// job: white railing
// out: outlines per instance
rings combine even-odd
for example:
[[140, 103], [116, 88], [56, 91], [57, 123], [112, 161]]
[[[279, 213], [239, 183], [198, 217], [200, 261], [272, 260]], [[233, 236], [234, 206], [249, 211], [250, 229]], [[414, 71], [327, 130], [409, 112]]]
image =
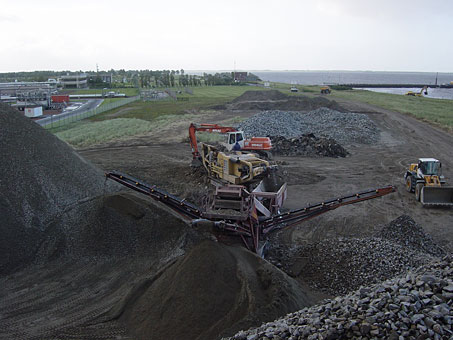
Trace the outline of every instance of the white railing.
[[77, 121], [91, 117], [96, 115], [128, 104], [136, 101], [140, 99], [140, 96], [133, 97], [127, 98], [107, 103], [93, 109], [80, 112], [66, 112], [56, 115], [54, 115], [35, 121], [40, 125], [47, 129], [61, 126]]

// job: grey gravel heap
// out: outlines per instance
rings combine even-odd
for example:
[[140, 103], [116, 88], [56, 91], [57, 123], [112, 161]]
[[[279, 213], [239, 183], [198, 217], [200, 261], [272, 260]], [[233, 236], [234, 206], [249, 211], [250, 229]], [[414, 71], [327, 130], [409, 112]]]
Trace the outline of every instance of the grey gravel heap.
[[310, 156], [317, 157], [315, 156], [332, 157], [345, 157], [349, 154], [344, 148], [333, 139], [322, 137], [317, 137], [312, 134], [305, 134], [299, 137], [287, 138], [279, 136], [271, 137], [272, 149], [273, 154], [277, 154], [287, 156]]
[[378, 236], [391, 240], [398, 243], [429, 254], [440, 257], [445, 255], [445, 251], [436, 244], [435, 244], [431, 236], [425, 233], [422, 227], [417, 224], [409, 215], [402, 215], [387, 225], [379, 232]]
[[[312, 287], [334, 296], [351, 292], [361, 286], [380, 282], [432, 261], [433, 257], [427, 254], [384, 239], [371, 238], [348, 238], [326, 239], [317, 243], [304, 245], [296, 247], [284, 258], [270, 258], [271, 262], [283, 264], [288, 267], [288, 272], [293, 275], [300, 276]], [[300, 269], [300, 273], [291, 273], [292, 264], [296, 258], [307, 258], [306, 265]], [[275, 253], [279, 253], [278, 249]]]
[[249, 136], [282, 136], [287, 138], [296, 137], [309, 133], [316, 135], [334, 139], [339, 143], [343, 145], [356, 143], [367, 144], [371, 144], [379, 141], [379, 130], [376, 126], [365, 114], [353, 113], [345, 113], [322, 107], [313, 111], [303, 113], [292, 111], [262, 111], [243, 122], [238, 126]]
[[369, 339], [414, 340], [429, 339], [440, 340], [453, 338], [453, 308], [453, 258], [449, 256], [439, 261], [431, 263], [405, 275], [368, 287], [363, 287], [348, 295], [325, 301], [321, 304], [289, 314], [278, 320], [266, 323], [257, 328], [239, 332], [229, 339], [244, 340], [259, 340], [342, 339]]
[[258, 113], [246, 120], [240, 123], [239, 128], [245, 132], [247, 136], [280, 136], [288, 138], [301, 136], [305, 132], [302, 128], [302, 114], [294, 111], [283, 111], [276, 110], [272, 111], [263, 111]]
[[105, 183], [105, 177], [101, 171], [82, 158], [65, 143], [16, 110], [7, 105], [0, 103], [0, 171], [3, 175], [0, 182], [0, 273], [12, 271], [33, 259], [47, 228], [54, 224], [54, 219], [89, 198], [101, 195], [117, 187], [112, 183]]

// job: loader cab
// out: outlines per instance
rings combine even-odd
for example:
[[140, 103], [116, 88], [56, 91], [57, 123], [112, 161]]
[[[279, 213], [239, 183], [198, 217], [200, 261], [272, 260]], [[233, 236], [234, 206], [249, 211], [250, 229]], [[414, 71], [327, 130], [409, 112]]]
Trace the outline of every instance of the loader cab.
[[242, 131], [236, 131], [234, 132], [229, 132], [228, 135], [227, 148], [230, 152], [231, 151], [236, 143], [237, 142], [242, 149], [244, 146], [244, 132]]
[[441, 176], [441, 163], [439, 160], [432, 158], [420, 158], [418, 162], [418, 168], [422, 175], [439, 176]]

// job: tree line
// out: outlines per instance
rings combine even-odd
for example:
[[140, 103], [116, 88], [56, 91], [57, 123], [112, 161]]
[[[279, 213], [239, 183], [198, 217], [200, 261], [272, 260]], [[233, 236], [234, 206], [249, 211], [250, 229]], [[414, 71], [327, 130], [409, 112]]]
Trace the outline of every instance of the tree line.
[[[242, 84], [236, 80], [233, 72], [224, 72], [211, 74], [209, 73], [203, 73], [202, 75], [188, 74], [183, 69], [177, 70], [127, 70], [121, 69], [117, 70], [111, 69], [112, 70], [99, 72], [97, 71], [46, 71], [18, 72], [0, 73], [0, 82], [29, 81], [38, 81], [42, 82], [51, 79], [56, 79], [64, 75], [74, 75], [84, 73], [89, 76], [89, 82], [91, 87], [102, 87], [106, 85], [102, 80], [100, 74], [107, 74], [112, 75], [112, 86], [131, 86], [144, 88], [165, 87], [207, 86], [224, 85], [238, 85]], [[248, 73], [245, 81], [250, 82], [261, 80], [255, 75]]]

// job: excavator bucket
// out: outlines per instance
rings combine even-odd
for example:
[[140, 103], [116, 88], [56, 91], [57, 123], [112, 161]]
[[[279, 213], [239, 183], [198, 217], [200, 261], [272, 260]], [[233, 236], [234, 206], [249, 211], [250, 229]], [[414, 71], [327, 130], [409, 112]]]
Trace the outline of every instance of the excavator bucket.
[[191, 167], [196, 168], [198, 168], [202, 166], [203, 165], [201, 160], [198, 158], [193, 158], [193, 159], [191, 163]]
[[440, 206], [453, 206], [453, 187], [447, 187], [423, 186], [421, 193], [420, 200], [423, 205]]

